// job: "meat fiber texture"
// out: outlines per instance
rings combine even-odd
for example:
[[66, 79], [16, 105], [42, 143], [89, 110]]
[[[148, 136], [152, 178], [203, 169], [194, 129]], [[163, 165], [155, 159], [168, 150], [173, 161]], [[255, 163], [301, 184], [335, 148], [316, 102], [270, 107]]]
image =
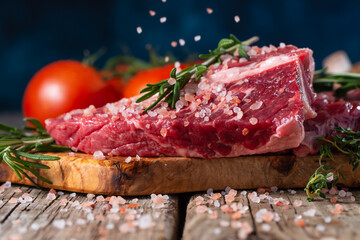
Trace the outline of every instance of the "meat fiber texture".
[[208, 158], [231, 157], [272, 152], [277, 152], [298, 147], [304, 138], [304, 120], [313, 118], [317, 115], [311, 107], [315, 97], [312, 87], [312, 80], [314, 69], [314, 62], [311, 49], [299, 48], [290, 45], [278, 47], [271, 46], [246, 48], [250, 57], [249, 60], [230, 55], [221, 56], [222, 64], [212, 64], [198, 83], [194, 83], [193, 79], [182, 89], [180, 99], [176, 104], [176, 109], [170, 109], [165, 102], [144, 114], [143, 110], [156, 100], [157, 95], [141, 103], [134, 103], [138, 97], [120, 100], [97, 109], [92, 106], [86, 109], [73, 111], [63, 115], [56, 119], [47, 119], [46, 124], [47, 131], [57, 143], [90, 154], [99, 151], [106, 155], [135, 156], [178, 156]]
[[318, 143], [315, 137], [328, 137], [335, 134], [335, 127], [341, 127], [345, 129], [349, 128], [355, 131], [360, 130], [360, 90], [350, 91], [346, 99], [338, 99], [333, 96], [333, 92], [326, 92], [318, 94], [316, 100], [313, 104], [312, 107], [316, 110], [317, 114], [316, 118], [306, 120], [304, 123], [305, 131], [305, 138], [299, 147], [293, 150], [294, 154], [298, 156], [303, 157], [309, 154], [314, 154], [318, 152]]

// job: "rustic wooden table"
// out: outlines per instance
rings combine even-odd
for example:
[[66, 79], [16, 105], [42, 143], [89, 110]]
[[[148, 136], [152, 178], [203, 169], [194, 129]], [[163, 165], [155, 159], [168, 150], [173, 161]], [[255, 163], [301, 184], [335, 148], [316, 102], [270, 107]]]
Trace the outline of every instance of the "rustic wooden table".
[[[360, 239], [360, 198], [355, 197], [360, 194], [360, 190], [356, 189], [333, 190], [326, 194], [327, 200], [317, 199], [312, 202], [307, 202], [305, 192], [301, 189], [292, 190], [288, 189], [261, 189], [244, 191], [227, 189], [222, 192], [206, 192], [171, 195], [157, 195], [137, 197], [104, 196], [56, 191], [6, 183], [0, 183], [0, 239], [143, 239], [276, 239]], [[0, 122], [19, 125], [19, 114], [0, 114]]]

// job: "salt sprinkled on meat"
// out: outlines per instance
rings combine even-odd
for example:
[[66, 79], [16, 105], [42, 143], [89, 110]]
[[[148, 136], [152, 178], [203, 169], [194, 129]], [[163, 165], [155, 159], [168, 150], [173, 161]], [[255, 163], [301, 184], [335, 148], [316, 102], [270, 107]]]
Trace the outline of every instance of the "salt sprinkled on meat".
[[285, 43], [281, 42], [279, 46], [281, 48], [285, 48], [286, 44], [285, 46]]
[[152, 10], [149, 10], [150, 17], [151, 16], [155, 16], [156, 14], [156, 12]]
[[252, 125], [256, 125], [258, 123], [258, 119], [254, 117], [251, 117], [249, 120], [249, 121]]
[[94, 159], [99, 160], [104, 160], [105, 158], [105, 157], [102, 151], [95, 151], [93, 155]]
[[136, 29], [137, 33], [140, 34], [142, 33], [142, 29], [139, 25]]
[[167, 19], [166, 17], [161, 17], [160, 19], [160, 23], [165, 23]]
[[201, 36], [200, 35], [196, 35], [194, 38], [194, 41], [197, 42], [201, 40]]
[[94, 116], [93, 115], [96, 111], [96, 109], [94, 105], [90, 105], [88, 108], [84, 109], [83, 116], [88, 117]]
[[240, 20], [240, 17], [237, 15], [233, 17], [235, 18], [234, 19], [237, 24]]

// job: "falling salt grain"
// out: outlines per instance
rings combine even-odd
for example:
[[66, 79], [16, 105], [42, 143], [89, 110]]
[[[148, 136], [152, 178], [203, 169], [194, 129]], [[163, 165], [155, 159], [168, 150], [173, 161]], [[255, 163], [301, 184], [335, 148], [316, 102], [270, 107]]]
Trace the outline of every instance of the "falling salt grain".
[[176, 47], [177, 46], [177, 42], [176, 41], [172, 41], [171, 44], [172, 47]]
[[234, 19], [237, 24], [240, 20], [240, 17], [237, 15], [233, 17], [235, 18]]
[[125, 160], [126, 163], [130, 163], [131, 159], [131, 156], [128, 156]]
[[169, 56], [165, 56], [164, 60], [165, 62], [169, 62], [170, 59]]
[[102, 151], [95, 151], [93, 155], [94, 159], [97, 160], [104, 160], [105, 158], [105, 157]]
[[151, 16], [155, 16], [156, 14], [156, 12], [152, 10], [149, 10], [150, 17]]
[[167, 19], [166, 17], [161, 17], [160, 19], [160, 23], [165, 23]]
[[139, 25], [136, 29], [137, 33], [140, 34], [142, 33], [142, 29]]
[[285, 43], [281, 42], [279, 46], [280, 48], [284, 48], [286, 46]]
[[194, 38], [194, 41], [197, 42], [201, 40], [201, 36], [200, 35], [196, 35]]
[[180, 46], [184, 46], [185, 44], [185, 40], [183, 39], [179, 39], [179, 42]]
[[213, 13], [213, 9], [209, 8], [206, 8], [206, 10], [208, 14], [212, 14]]

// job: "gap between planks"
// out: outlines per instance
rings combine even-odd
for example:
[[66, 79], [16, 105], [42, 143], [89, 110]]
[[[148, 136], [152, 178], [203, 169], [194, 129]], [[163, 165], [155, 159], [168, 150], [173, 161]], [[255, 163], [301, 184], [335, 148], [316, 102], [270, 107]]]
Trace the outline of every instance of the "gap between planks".
[[[344, 212], [338, 215], [331, 214], [335, 204], [330, 202], [331, 195], [327, 194], [327, 199], [324, 200], [319, 198], [312, 202], [307, 202], [305, 192], [299, 188], [294, 195], [285, 190], [281, 195], [279, 191], [269, 193], [272, 198], [282, 198], [289, 201], [289, 210], [284, 210], [282, 206], [276, 206], [276, 204], [270, 204], [268, 200], [263, 200], [259, 203], [253, 202], [247, 195], [253, 191], [249, 191], [246, 195], [242, 195], [238, 192], [233, 203], [240, 203], [244, 206], [248, 206], [249, 210], [238, 219], [232, 219], [233, 213], [223, 213], [219, 207], [215, 207], [213, 202], [203, 194], [197, 194], [192, 196], [188, 205], [185, 225], [183, 235], [183, 240], [220, 239], [242, 239], [239, 235], [243, 225], [247, 222], [253, 229], [245, 239], [296, 239], [348, 239], [360, 239], [360, 216], [359, 212], [360, 202], [360, 198], [355, 198], [355, 201], [351, 201], [350, 196], [342, 198], [338, 196], [338, 201], [344, 208]], [[256, 221], [256, 215], [261, 209], [265, 209], [273, 214], [278, 214], [278, 221], [262, 222]], [[195, 200], [199, 195], [205, 198], [201, 205], [208, 207], [208, 210], [204, 213], [197, 213]], [[306, 227], [300, 227], [296, 225], [294, 220], [301, 215], [306, 223]], [[306, 216], [306, 212], [315, 208], [315, 216]], [[210, 219], [211, 212], [218, 211], [218, 217], [215, 219]], [[302, 205], [298, 206], [293, 204], [296, 199], [302, 201]], [[225, 205], [224, 197], [219, 198], [221, 206]], [[359, 194], [360, 190], [351, 190], [354, 196]], [[325, 222], [327, 217], [332, 218], [330, 223]], [[321, 231], [323, 226], [324, 231]]]
[[[178, 234], [178, 198], [175, 196], [169, 196], [169, 200], [160, 208], [153, 207], [153, 202], [149, 196], [139, 197], [137, 202], [138, 206], [134, 208], [125, 208], [125, 215], [119, 212], [113, 213], [103, 209], [107, 202], [95, 202], [95, 197], [93, 200], [95, 204], [93, 209], [86, 209], [72, 206], [68, 201], [64, 207], [59, 205], [63, 198], [73, 202], [77, 201], [81, 204], [89, 201], [86, 194], [78, 194], [74, 197], [70, 197], [71, 192], [66, 192], [61, 196], [57, 194], [55, 200], [46, 199], [49, 190], [41, 190], [31, 187], [27, 187], [14, 185], [0, 194], [0, 240], [13, 239], [29, 239], [33, 240], [42, 239], [136, 239], [176, 239]], [[33, 196], [33, 201], [31, 202], [13, 204], [8, 201], [12, 198], [20, 198], [24, 192]], [[151, 220], [148, 227], [144, 229], [140, 229], [137, 225], [140, 221], [148, 221], [147, 219]], [[55, 221], [62, 222], [63, 219], [65, 224], [64, 229], [55, 227]], [[120, 205], [120, 207], [128, 205], [134, 198], [126, 197], [126, 205]], [[16, 189], [22, 190], [20, 192], [15, 192]]]

